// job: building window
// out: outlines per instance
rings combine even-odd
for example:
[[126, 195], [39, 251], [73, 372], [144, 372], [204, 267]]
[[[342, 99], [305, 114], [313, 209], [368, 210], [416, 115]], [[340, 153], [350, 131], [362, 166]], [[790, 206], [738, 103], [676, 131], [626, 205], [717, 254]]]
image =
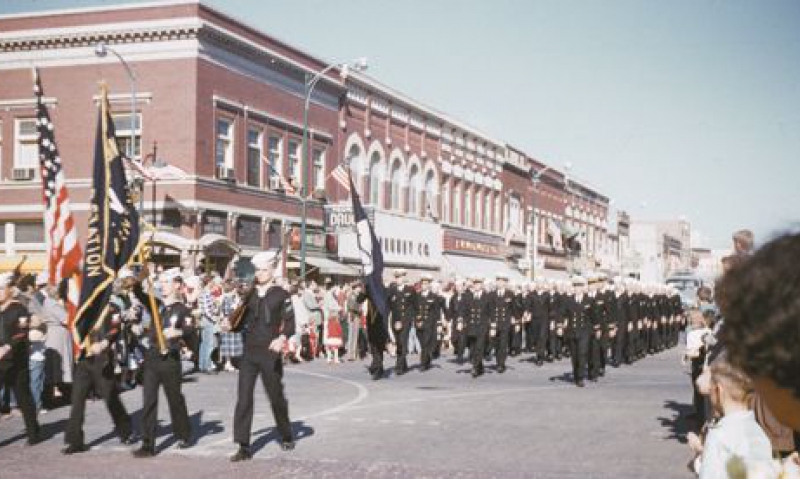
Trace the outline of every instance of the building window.
[[474, 224], [475, 228], [482, 229], [484, 224], [483, 221], [482, 208], [483, 206], [482, 195], [480, 191], [476, 191], [475, 198], [475, 220]]
[[418, 165], [412, 165], [410, 173], [408, 187], [408, 213], [415, 216], [419, 216], [420, 212], [419, 195], [420, 197], [420, 174]]
[[233, 122], [228, 119], [218, 119], [217, 122], [216, 132], [215, 163], [218, 169], [232, 169], [234, 164], [233, 153]]
[[426, 177], [423, 194], [424, 196], [423, 204], [424, 212], [423, 216], [427, 218], [429, 216], [435, 218], [439, 215], [436, 194], [436, 178], [433, 171], [429, 170]]
[[373, 153], [370, 163], [369, 178], [369, 193], [368, 198], [370, 203], [374, 205], [381, 206], [380, 195], [380, 187], [382, 179], [381, 163], [379, 153]]
[[391, 209], [397, 211], [401, 211], [402, 206], [401, 199], [401, 191], [403, 183], [403, 171], [401, 161], [396, 161], [393, 166], [390, 179], [391, 183], [390, 186], [391, 190], [390, 193]]
[[450, 222], [450, 186], [449, 181], [446, 181], [442, 188], [442, 201], [441, 222]]
[[463, 225], [470, 228], [473, 224], [472, 211], [472, 187], [466, 187], [464, 194], [464, 218]]
[[297, 184], [300, 180], [300, 168], [301, 148], [301, 144], [295, 140], [290, 140], [288, 143], [288, 174], [291, 180], [292, 180]]
[[271, 135], [268, 141], [268, 176], [270, 179], [269, 185], [271, 189], [281, 189], [279, 176], [282, 175], [283, 160], [282, 137]]
[[28, 179], [33, 179], [38, 176], [39, 167], [36, 119], [17, 119], [15, 123], [14, 167], [15, 170], [26, 171], [29, 173], [23, 178]]
[[[121, 152], [130, 158], [137, 158], [141, 157], [141, 134], [142, 120], [141, 113], [137, 113], [134, 120], [130, 114], [116, 114], [112, 116], [116, 135]], [[131, 120], [135, 121], [135, 125], [131, 125]], [[130, 138], [133, 132], [133, 140]], [[133, 142], [133, 149], [131, 146]]]
[[246, 179], [247, 185], [251, 186], [260, 187], [261, 168], [260, 169], [262, 152], [262, 133], [259, 129], [250, 128], [248, 132], [247, 161], [247, 177]]
[[40, 222], [23, 222], [15, 224], [14, 243], [30, 244], [39, 244], [44, 243], [44, 225]]
[[490, 221], [492, 209], [492, 203], [491, 194], [487, 191], [484, 197], [484, 211], [482, 227], [485, 231], [491, 228], [491, 223]]
[[461, 200], [462, 202], [461, 192], [462, 188], [460, 183], [455, 186], [453, 193], [453, 217], [452, 219], [454, 224], [459, 225], [461, 224]]
[[317, 148], [313, 150], [313, 184], [315, 189], [325, 189], [325, 150]]
[[520, 216], [521, 213], [520, 208], [520, 202], [519, 198], [515, 196], [511, 196], [509, 199], [508, 208], [508, 212], [507, 223], [506, 228], [515, 233], [521, 233]]
[[495, 232], [501, 232], [502, 216], [501, 194], [497, 193], [495, 196], [495, 204], [493, 222], [493, 228]]

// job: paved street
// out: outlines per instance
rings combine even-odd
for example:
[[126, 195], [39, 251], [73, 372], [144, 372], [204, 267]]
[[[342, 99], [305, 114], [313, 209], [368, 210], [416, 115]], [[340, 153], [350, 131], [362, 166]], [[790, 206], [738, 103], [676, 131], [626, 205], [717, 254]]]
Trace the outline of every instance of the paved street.
[[[258, 391], [253, 443], [257, 456], [248, 464], [232, 465], [226, 459], [234, 450], [231, 437], [236, 375], [231, 373], [191, 380], [183, 385], [198, 440], [197, 445], [189, 450], [177, 450], [171, 437], [165, 399], [161, 400], [160, 456], [152, 460], [133, 460], [127, 446], [121, 446], [112, 432], [110, 419], [101, 401], [88, 406], [86, 436], [92, 451], [75, 457], [60, 456], [67, 413], [65, 408], [41, 416], [47, 442], [32, 448], [25, 448], [20, 417], [0, 422], [0, 477], [143, 477], [217, 477], [222, 473], [256, 477], [421, 477], [609, 477], [652, 478], [689, 477], [685, 465], [689, 458], [687, 448], [674, 435], [682, 430], [683, 422], [676, 419], [690, 401], [690, 385], [680, 365], [678, 349], [611, 372], [600, 382], [577, 390], [564, 375], [569, 362], [547, 364], [538, 370], [533, 364], [514, 359], [503, 376], [490, 369], [486, 376], [473, 381], [466, 368], [441, 359], [434, 370], [424, 373], [414, 370], [405, 376], [372, 383], [361, 362], [331, 366], [321, 361], [287, 368], [286, 384], [295, 432], [299, 437], [295, 452], [281, 452], [272, 431], [272, 418], [265, 395]], [[123, 398], [138, 428], [141, 390], [126, 393]]]

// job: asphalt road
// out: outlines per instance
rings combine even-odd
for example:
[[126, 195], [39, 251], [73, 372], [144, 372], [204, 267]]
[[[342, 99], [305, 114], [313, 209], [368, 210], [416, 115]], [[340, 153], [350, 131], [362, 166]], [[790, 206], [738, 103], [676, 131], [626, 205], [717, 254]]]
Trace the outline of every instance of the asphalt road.
[[[423, 373], [415, 369], [403, 376], [372, 382], [366, 372], [366, 363], [354, 362], [331, 366], [322, 361], [287, 367], [285, 382], [298, 447], [290, 453], [279, 449], [268, 402], [262, 390], [257, 390], [253, 443], [255, 459], [245, 464], [230, 464], [226, 458], [236, 450], [232, 440], [232, 415], [236, 397], [236, 373], [190, 378], [183, 388], [198, 441], [192, 449], [178, 450], [171, 436], [165, 398], [160, 401], [159, 456], [138, 461], [130, 456], [134, 446], [122, 446], [114, 435], [109, 415], [100, 400], [87, 406], [86, 441], [92, 447], [88, 453], [67, 457], [60, 455], [68, 411], [66, 407], [40, 416], [47, 441], [33, 447], [25, 447], [21, 417], [0, 421], [0, 477], [18, 478], [35, 477], [183, 477], [192, 479], [225, 475], [259, 477], [390, 477], [673, 478], [691, 477], [685, 466], [689, 459], [688, 447], [680, 441], [692, 396], [688, 376], [679, 363], [679, 353], [676, 349], [620, 369], [610, 369], [606, 377], [579, 390], [567, 380], [568, 360], [537, 367], [531, 363], [510, 358], [508, 372], [499, 375], [490, 367], [485, 376], [472, 380], [466, 368], [441, 358], [433, 370]], [[134, 417], [134, 428], [138, 428], [142, 389], [125, 393], [122, 399]]]

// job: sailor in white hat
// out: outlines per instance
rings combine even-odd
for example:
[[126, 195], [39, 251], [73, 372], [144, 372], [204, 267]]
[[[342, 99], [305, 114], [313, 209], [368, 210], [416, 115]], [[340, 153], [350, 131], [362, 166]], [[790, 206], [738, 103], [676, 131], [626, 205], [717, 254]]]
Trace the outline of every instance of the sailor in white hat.
[[390, 317], [389, 322], [397, 345], [395, 375], [403, 375], [408, 371], [407, 358], [409, 347], [409, 337], [413, 322], [417, 320], [418, 312], [418, 292], [408, 283], [405, 269], [397, 269], [394, 273], [396, 281], [389, 286], [387, 293], [387, 305]]
[[255, 268], [255, 283], [231, 319], [226, 329], [243, 332], [244, 354], [240, 362], [237, 400], [234, 416], [234, 442], [238, 444], [238, 450], [230, 459], [234, 462], [252, 459], [250, 442], [254, 408], [253, 394], [256, 381], [259, 377], [266, 386], [280, 440], [281, 450], [293, 450], [295, 445], [282, 380], [282, 364], [283, 352], [287, 339], [295, 334], [295, 320], [291, 297], [287, 291], [276, 283], [276, 271], [280, 254], [277, 249], [256, 254], [251, 260]]

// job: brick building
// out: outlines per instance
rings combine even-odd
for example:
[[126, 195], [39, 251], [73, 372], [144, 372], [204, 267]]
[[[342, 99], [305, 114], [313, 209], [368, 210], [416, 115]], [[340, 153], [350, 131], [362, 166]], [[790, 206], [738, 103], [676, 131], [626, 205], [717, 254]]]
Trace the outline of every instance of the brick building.
[[[8, 266], [27, 253], [33, 266], [44, 251], [36, 138], [30, 134], [34, 108], [30, 67], [39, 67], [80, 230], [86, 227], [99, 79], [108, 82], [118, 131], [124, 147], [145, 158], [157, 147], [157, 158], [188, 172], [185, 178], [158, 181], [154, 203], [150, 185], [145, 189], [144, 208], [152, 222], [151, 206], [155, 206], [158, 231], [156, 251], [161, 262], [187, 265], [205, 263], [220, 270], [235, 252], [246, 256], [259, 249], [284, 245], [296, 257], [301, 241], [307, 242], [310, 266], [326, 274], [356, 274], [357, 255], [348, 193], [328, 175], [340, 162], [349, 162], [363, 201], [374, 220], [388, 265], [442, 276], [505, 273], [520, 280], [534, 265], [538, 274], [565, 275], [569, 267], [561, 235], [567, 230], [576, 230], [590, 253], [605, 241], [608, 201], [600, 193], [550, 168], [534, 183], [531, 176], [546, 166], [524, 152], [362, 74], [351, 73], [343, 78], [335, 67], [317, 86], [310, 102], [308, 169], [302, 172], [303, 101], [306, 81], [328, 64], [195, 0], [178, 1], [0, 16], [0, 257]], [[115, 55], [99, 56], [94, 51], [100, 41], [123, 57], [136, 74], [137, 121], [131, 121], [131, 92], [126, 72]], [[308, 235], [300, 239], [301, 195], [287, 190], [286, 182], [301, 186], [305, 174], [308, 180]]]

